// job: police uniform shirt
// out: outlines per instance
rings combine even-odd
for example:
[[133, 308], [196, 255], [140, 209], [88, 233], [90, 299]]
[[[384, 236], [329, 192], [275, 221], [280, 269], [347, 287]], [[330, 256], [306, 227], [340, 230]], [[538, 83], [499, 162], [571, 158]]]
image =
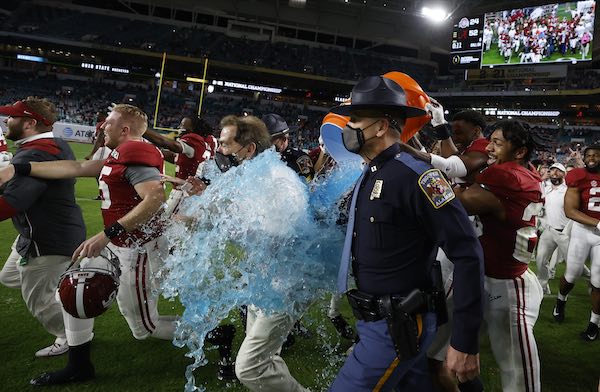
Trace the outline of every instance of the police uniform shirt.
[[282, 160], [286, 162], [287, 166], [291, 168], [295, 171], [300, 175], [310, 180], [314, 174], [314, 170], [312, 161], [309, 156], [309, 155], [298, 149], [289, 147], [281, 153]]
[[359, 187], [355, 213], [352, 247], [352, 266], [358, 289], [364, 292], [375, 295], [393, 294], [406, 295], [415, 288], [426, 289], [431, 287], [429, 268], [435, 259], [438, 247], [441, 247], [455, 266], [455, 282], [474, 282], [455, 289], [455, 315], [459, 314], [454, 330], [460, 332], [453, 335], [453, 347], [465, 352], [473, 353], [478, 351], [477, 341], [468, 334], [478, 334], [482, 311], [483, 256], [480, 244], [465, 211], [439, 170], [400, 151], [400, 145], [394, 144], [376, 157], [371, 163]]

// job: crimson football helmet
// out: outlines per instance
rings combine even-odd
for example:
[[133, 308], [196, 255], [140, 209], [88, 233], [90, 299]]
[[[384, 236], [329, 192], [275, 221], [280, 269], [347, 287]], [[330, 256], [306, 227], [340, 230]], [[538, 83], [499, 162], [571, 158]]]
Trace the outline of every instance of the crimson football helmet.
[[85, 319], [94, 318], [104, 313], [114, 301], [118, 293], [120, 271], [118, 258], [110, 249], [106, 248], [107, 252], [99, 257], [82, 260], [79, 267], [67, 270], [60, 278], [58, 288], [58, 293], [64, 309], [75, 318]]

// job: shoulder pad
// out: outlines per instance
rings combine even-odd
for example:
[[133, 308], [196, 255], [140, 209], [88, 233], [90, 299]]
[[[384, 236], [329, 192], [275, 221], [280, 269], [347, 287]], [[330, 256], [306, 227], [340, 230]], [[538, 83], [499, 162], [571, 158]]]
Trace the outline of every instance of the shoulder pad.
[[420, 175], [428, 170], [432, 169], [432, 166], [423, 161], [419, 160], [415, 158], [411, 155], [405, 152], [401, 152], [394, 157], [395, 160], [401, 162], [407, 166], [417, 174]]
[[455, 194], [451, 187], [439, 169], [430, 169], [422, 173], [420, 177], [419, 176], [418, 183], [420, 188], [434, 208], [438, 209], [455, 199]]
[[565, 182], [568, 187], [578, 187], [579, 183], [586, 178], [587, 174], [586, 169], [584, 168], [575, 168], [568, 172], [567, 173], [565, 178]]
[[479, 138], [475, 140], [465, 149], [466, 150], [462, 153], [464, 154], [472, 152], [478, 152], [483, 154], [487, 156], [488, 154], [486, 150], [487, 146], [488, 146], [489, 142], [486, 138]]
[[538, 191], [541, 187], [541, 178], [535, 173], [517, 164], [511, 162], [500, 164], [493, 164], [481, 172], [476, 178], [476, 182], [482, 185], [489, 187], [493, 192], [502, 194], [506, 193], [528, 191]]
[[111, 154], [111, 156], [115, 161], [117, 163], [125, 165], [136, 165], [149, 166], [161, 168], [163, 164], [163, 156], [159, 149], [152, 144], [144, 142], [130, 141], [122, 144], [115, 148]]
[[204, 143], [205, 141], [205, 139], [201, 136], [197, 134], [193, 133], [186, 133], [186, 134], [180, 137], [179, 139], [185, 142], [189, 142]]

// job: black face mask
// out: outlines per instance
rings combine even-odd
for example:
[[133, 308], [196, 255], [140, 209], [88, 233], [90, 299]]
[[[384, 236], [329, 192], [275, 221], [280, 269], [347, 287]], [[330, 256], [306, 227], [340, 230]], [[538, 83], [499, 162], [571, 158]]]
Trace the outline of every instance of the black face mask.
[[242, 146], [234, 153], [227, 155], [220, 152], [219, 151], [215, 152], [215, 161], [220, 171], [224, 173], [233, 167], [240, 165], [242, 161], [237, 157], [237, 153], [247, 146]]
[[364, 135], [364, 130], [370, 127], [379, 121], [379, 119], [363, 129], [359, 128], [355, 128], [348, 125], [346, 125], [342, 131], [342, 137], [343, 143], [346, 149], [350, 152], [354, 153], [358, 153], [367, 141], [377, 137], [375, 136], [365, 140]]
[[598, 164], [597, 164], [592, 167], [589, 167], [586, 163], [585, 167], [588, 172], [593, 173], [598, 173], [600, 170], [600, 165]]
[[214, 158], [217, 165], [221, 172], [225, 172], [233, 167], [237, 166], [241, 163], [236, 156], [232, 154], [228, 155], [223, 154], [217, 151]]
[[550, 178], [551, 183], [556, 186], [562, 184], [563, 180], [562, 178]]

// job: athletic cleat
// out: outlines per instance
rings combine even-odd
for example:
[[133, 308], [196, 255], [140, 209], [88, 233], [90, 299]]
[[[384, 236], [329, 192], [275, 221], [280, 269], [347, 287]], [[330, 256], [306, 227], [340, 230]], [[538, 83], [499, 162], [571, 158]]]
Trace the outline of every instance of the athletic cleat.
[[68, 368], [50, 373], [46, 372], [33, 379], [30, 380], [30, 384], [34, 386], [47, 386], [65, 384], [89, 381], [95, 377], [95, 372], [93, 366], [85, 370], [74, 371]]
[[599, 326], [591, 322], [588, 325], [587, 329], [585, 331], [581, 332], [580, 336], [586, 341], [593, 341], [598, 339], [599, 330]]
[[54, 343], [51, 345], [42, 349], [38, 350], [35, 354], [36, 357], [49, 357], [58, 356], [68, 352], [69, 348], [68, 344], [66, 341], [62, 344], [58, 343]]
[[565, 318], [565, 309], [566, 301], [564, 301], [557, 299], [556, 304], [553, 310], [553, 316], [555, 321], [559, 322], [563, 322]]
[[234, 380], [236, 379], [235, 368], [235, 363], [231, 362], [226, 363], [220, 362], [218, 366], [217, 376], [218, 380], [223, 381], [229, 381]]
[[355, 333], [353, 329], [341, 315], [336, 316], [330, 319], [335, 328], [342, 337], [349, 340], [353, 340], [355, 337]]

